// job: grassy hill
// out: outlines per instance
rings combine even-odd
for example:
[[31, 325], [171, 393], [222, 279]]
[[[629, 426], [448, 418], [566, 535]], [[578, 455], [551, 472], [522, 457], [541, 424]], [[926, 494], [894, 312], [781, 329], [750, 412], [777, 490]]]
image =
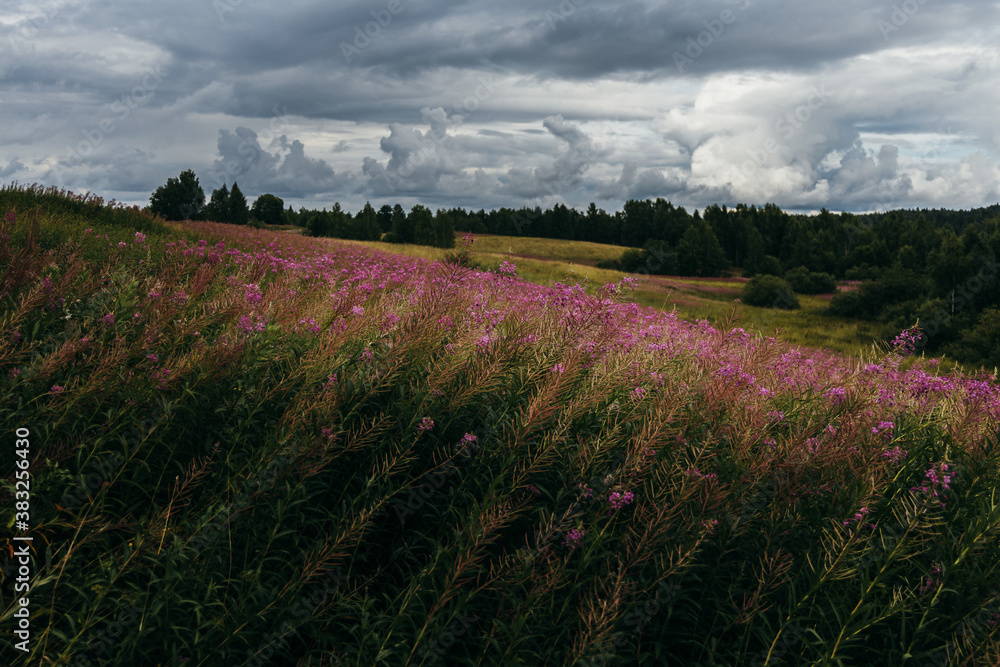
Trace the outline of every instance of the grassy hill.
[[[327, 240], [211, 223], [164, 224], [131, 210], [52, 191], [8, 187], [0, 192], [0, 425], [8, 439], [2, 596], [3, 664], [218, 665], [637, 665], [898, 665], [993, 664], [1000, 659], [1000, 504], [995, 496], [1000, 472], [1000, 390], [991, 380], [906, 361], [906, 340], [877, 360], [850, 360], [752, 335], [729, 320], [694, 323], [632, 302], [633, 280], [540, 286], [520, 279], [508, 263], [489, 272]], [[31, 590], [13, 594], [19, 576]]]
[[[579, 283], [591, 294], [604, 284], [620, 282], [626, 273], [594, 267], [598, 261], [619, 258], [626, 248], [620, 246], [553, 239], [485, 235], [476, 237], [469, 252], [476, 266], [494, 271], [503, 260], [515, 263], [518, 277], [539, 284], [554, 282]], [[776, 336], [795, 345], [832, 351], [861, 358], [879, 355], [877, 325], [860, 320], [832, 316], [827, 313], [829, 301], [821, 296], [799, 295], [801, 309], [783, 310], [742, 305], [735, 314], [741, 326], [761, 336]], [[734, 314], [732, 303], [739, 297], [745, 279], [739, 278], [699, 278], [632, 274], [639, 281], [628, 298], [642, 305], [675, 312], [681, 319], [692, 322], [704, 319], [714, 324], [732, 321]], [[338, 241], [344, 243], [436, 261], [444, 257], [448, 251], [424, 246], [363, 241]], [[943, 368], [956, 368], [952, 360], [941, 360]], [[457, 244], [461, 246], [464, 233], [456, 233]]]

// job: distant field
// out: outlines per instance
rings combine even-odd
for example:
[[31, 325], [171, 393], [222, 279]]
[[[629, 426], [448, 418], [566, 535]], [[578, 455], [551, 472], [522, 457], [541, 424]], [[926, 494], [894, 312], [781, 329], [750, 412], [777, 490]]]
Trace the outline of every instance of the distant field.
[[[594, 266], [598, 261], [618, 259], [627, 248], [622, 246], [601, 244], [589, 242], [523, 237], [497, 236], [475, 236], [474, 250], [483, 255], [503, 255], [510, 254], [520, 258], [538, 258]], [[460, 245], [465, 233], [460, 232], [456, 234], [456, 243]]]
[[[735, 304], [745, 279], [736, 277], [724, 278], [708, 278], [642, 275], [632, 274], [639, 279], [638, 288], [628, 298], [636, 303], [666, 311], [676, 311], [682, 319], [693, 322], [705, 319], [714, 325], [728, 321], [760, 336], [774, 336], [795, 345], [816, 349], [825, 349], [844, 355], [872, 358], [874, 345], [879, 341], [876, 325], [863, 321], [827, 315], [830, 295], [799, 295], [801, 308], [793, 312]], [[515, 262], [519, 277], [537, 284], [556, 282], [583, 285], [591, 294], [605, 284], [619, 282], [626, 273], [594, 267], [598, 261], [618, 258], [626, 247], [578, 241], [488, 235], [475, 237], [472, 258], [484, 269], [496, 268], [502, 260]], [[367, 246], [391, 253], [437, 260], [443, 258], [447, 251], [424, 246], [329, 239], [328, 242]], [[464, 232], [456, 232], [456, 245], [461, 248]], [[953, 361], [944, 360], [942, 370], [955, 368]], [[849, 290], [857, 285], [844, 285]]]
[[[596, 268], [592, 265], [603, 259], [617, 259], [626, 247], [586, 242], [499, 236], [476, 236], [473, 255], [481, 264], [488, 266], [507, 259], [515, 261], [519, 276], [536, 283], [557, 282], [579, 282], [593, 291], [604, 284], [618, 282], [626, 273]], [[764, 336], [774, 335], [793, 344], [814, 348], [821, 348], [852, 356], [868, 356], [876, 339], [875, 326], [867, 322], [825, 315], [829, 297], [799, 295], [801, 308], [797, 311], [785, 311], [741, 305], [737, 312], [739, 326]], [[639, 304], [667, 311], [676, 310], [681, 318], [690, 321], [704, 319], [716, 324], [733, 316], [735, 303], [746, 280], [739, 278], [709, 278], [639, 275], [639, 287], [630, 298]], [[396, 246], [377, 244], [391, 253]], [[404, 254], [417, 254], [407, 246]], [[463, 234], [458, 233], [456, 242], [460, 245]]]

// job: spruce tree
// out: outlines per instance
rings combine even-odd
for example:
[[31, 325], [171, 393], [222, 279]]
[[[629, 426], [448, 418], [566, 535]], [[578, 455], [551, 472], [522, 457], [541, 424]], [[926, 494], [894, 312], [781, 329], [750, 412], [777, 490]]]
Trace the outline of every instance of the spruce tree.
[[217, 222], [227, 222], [229, 218], [229, 200], [230, 194], [225, 182], [221, 187], [213, 190], [209, 204], [205, 207], [204, 218], [207, 220]]
[[228, 209], [228, 223], [245, 225], [249, 220], [249, 209], [246, 198], [240, 190], [235, 180], [233, 187], [229, 194]]

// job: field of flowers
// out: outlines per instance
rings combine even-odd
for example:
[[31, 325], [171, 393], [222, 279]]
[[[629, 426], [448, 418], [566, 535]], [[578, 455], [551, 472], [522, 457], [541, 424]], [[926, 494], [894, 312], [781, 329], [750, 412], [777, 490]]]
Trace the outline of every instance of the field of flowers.
[[[460, 251], [449, 261], [429, 262], [316, 239], [213, 223], [164, 224], [136, 210], [52, 190], [11, 186], [0, 190], [0, 416], [5, 448], [0, 663], [15, 665], [884, 665], [986, 665], [1000, 662], [1000, 391], [994, 378], [938, 373], [933, 359], [898, 368], [912, 342], [906, 331], [876, 364], [799, 350], [743, 332], [737, 304], [724, 327], [692, 322], [629, 302], [630, 278], [589, 295], [577, 285], [524, 283], [510, 262], [489, 273], [464, 268]], [[18, 536], [31, 536], [29, 651], [16, 649], [20, 592], [16, 594]], [[14, 440], [29, 431], [30, 502], [20, 501]]]

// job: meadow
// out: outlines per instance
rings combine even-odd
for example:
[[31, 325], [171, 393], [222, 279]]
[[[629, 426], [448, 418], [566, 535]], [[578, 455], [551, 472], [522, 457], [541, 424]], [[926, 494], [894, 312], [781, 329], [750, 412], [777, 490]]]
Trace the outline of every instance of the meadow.
[[[574, 262], [587, 281], [528, 282], [531, 259], [498, 258], [480, 271], [465, 247], [441, 257], [411, 257], [350, 243], [206, 222], [166, 224], [137, 210], [37, 186], [0, 189], [0, 423], [7, 442], [1, 611], [3, 664], [172, 665], [988, 665], [1000, 662], [1000, 448], [1000, 389], [989, 375], [943, 370], [939, 361], [913, 357], [912, 331], [860, 359], [755, 335], [746, 306], [716, 298], [713, 320], [686, 321], [679, 313], [634, 302], [651, 277], [608, 277]], [[30, 537], [29, 593], [14, 594], [21, 537]], [[28, 609], [26, 652], [16, 648], [21, 609]]]

